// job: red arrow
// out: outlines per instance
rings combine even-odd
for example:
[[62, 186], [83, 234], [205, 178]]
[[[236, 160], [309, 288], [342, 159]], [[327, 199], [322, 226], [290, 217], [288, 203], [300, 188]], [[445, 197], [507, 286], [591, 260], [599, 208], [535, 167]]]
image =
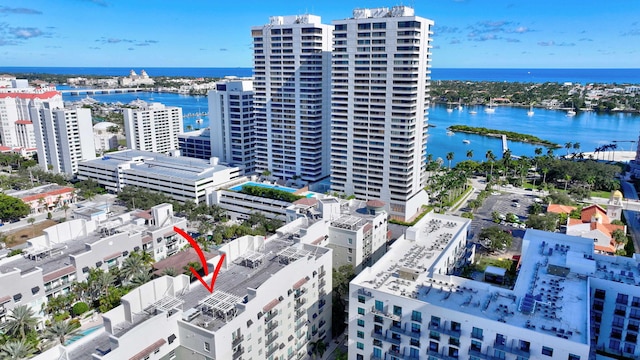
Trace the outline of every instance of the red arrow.
[[[205, 256], [198, 243], [187, 233], [182, 229], [174, 226], [174, 231], [175, 231], [187, 240], [196, 251], [198, 255], [203, 266], [204, 274], [205, 278], [209, 274], [208, 267]], [[191, 266], [190, 269], [192, 273], [202, 284], [211, 294], [214, 288], [215, 281], [218, 275], [225, 258], [225, 254], [221, 252], [221, 257], [217, 264], [212, 277], [210, 285], [207, 283], [201, 275]]]

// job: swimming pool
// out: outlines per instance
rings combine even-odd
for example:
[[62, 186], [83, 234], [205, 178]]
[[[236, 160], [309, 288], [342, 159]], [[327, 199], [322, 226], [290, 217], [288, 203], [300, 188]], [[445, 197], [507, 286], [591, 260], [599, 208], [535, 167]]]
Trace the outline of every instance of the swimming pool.
[[104, 327], [103, 325], [99, 325], [97, 326], [85, 329], [79, 332], [75, 335], [71, 337], [65, 342], [65, 346], [67, 346], [85, 336], [91, 333]]
[[230, 188], [230, 190], [237, 191], [243, 190], [242, 189], [244, 185], [247, 185], [260, 187], [274, 189], [287, 192], [292, 193], [296, 192], [298, 189], [276, 185], [260, 183], [250, 181]]

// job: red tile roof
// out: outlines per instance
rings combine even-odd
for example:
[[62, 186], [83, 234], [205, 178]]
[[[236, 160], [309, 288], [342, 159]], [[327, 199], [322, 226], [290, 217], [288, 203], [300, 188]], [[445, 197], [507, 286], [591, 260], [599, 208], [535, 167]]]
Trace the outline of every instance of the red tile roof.
[[10, 295], [6, 295], [8, 296], [0, 297], [0, 304], [3, 304], [10, 301], [11, 300], [11, 296]]
[[0, 98], [12, 98], [33, 99], [49, 99], [57, 95], [61, 95], [61, 92], [57, 91], [47, 91], [49, 92], [39, 93], [40, 94], [32, 93], [0, 93]]
[[572, 206], [556, 204], [549, 204], [547, 208], [547, 212], [556, 213], [564, 213], [568, 214], [572, 212], [570, 211], [576, 210], [576, 207]]
[[43, 282], [46, 283], [50, 281], [61, 277], [68, 274], [74, 273], [77, 269], [73, 266], [71, 265], [44, 275], [43, 278]]
[[75, 188], [69, 187], [62, 187], [64, 188], [57, 189], [42, 193], [33, 195], [29, 195], [21, 198], [24, 202], [30, 202], [38, 199], [43, 198], [50, 196], [55, 196], [73, 192]]
[[366, 202], [366, 206], [371, 207], [383, 207], [386, 205], [383, 201], [375, 199], [373, 200], [369, 200]]
[[610, 223], [610, 221], [607, 215], [606, 216], [606, 211], [598, 205], [594, 204], [589, 206], [582, 209], [581, 214], [581, 219], [583, 223], [591, 222], [591, 219], [594, 215], [599, 214], [602, 216], [602, 223]]
[[149, 243], [153, 241], [152, 236], [148, 235], [143, 237], [142, 238], [142, 243], [145, 244]]
[[159, 339], [152, 344], [145, 348], [141, 351], [129, 359], [132, 360], [140, 360], [144, 359], [147, 355], [149, 355], [154, 351], [159, 348], [166, 343], [166, 339]]
[[28, 125], [32, 124], [32, 122], [28, 120], [16, 120], [15, 123], [17, 124], [21, 124]]
[[312, 206], [316, 205], [318, 202], [318, 200], [314, 198], [303, 198], [293, 202], [293, 204], [299, 205]]

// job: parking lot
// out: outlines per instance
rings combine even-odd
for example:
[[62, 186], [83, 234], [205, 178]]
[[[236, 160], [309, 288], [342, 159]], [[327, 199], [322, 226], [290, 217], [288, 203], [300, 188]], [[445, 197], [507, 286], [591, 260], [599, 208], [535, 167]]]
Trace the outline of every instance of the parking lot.
[[520, 222], [524, 223], [527, 219], [529, 206], [533, 203], [536, 196], [532, 194], [518, 194], [503, 192], [494, 192], [484, 201], [483, 206], [476, 211], [469, 230], [469, 239], [474, 242], [480, 243], [479, 234], [483, 228], [494, 226], [498, 226], [503, 229], [511, 231], [514, 238], [513, 244], [507, 253], [512, 254], [519, 254], [521, 249], [521, 243], [525, 230], [507, 223], [497, 224], [493, 221], [492, 214], [494, 210], [505, 216], [509, 213], [515, 214], [518, 218]]

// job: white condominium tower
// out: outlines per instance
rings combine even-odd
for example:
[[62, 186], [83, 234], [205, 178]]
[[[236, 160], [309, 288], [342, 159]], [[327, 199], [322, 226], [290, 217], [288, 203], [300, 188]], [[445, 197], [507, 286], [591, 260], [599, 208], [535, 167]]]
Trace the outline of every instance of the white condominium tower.
[[352, 18], [334, 21], [334, 39], [332, 63], [332, 95], [331, 174], [332, 190], [365, 200], [378, 199], [384, 201], [392, 218], [403, 220], [412, 218], [429, 199], [423, 188], [426, 181], [424, 166], [426, 158], [427, 120], [429, 101], [432, 21], [415, 16], [412, 8], [400, 6], [391, 8], [355, 9]]
[[71, 109], [57, 108], [57, 104], [45, 102], [42, 107], [35, 105], [30, 105], [31, 118], [33, 122], [38, 154], [39, 165], [43, 168], [58, 173], [75, 174], [78, 170], [78, 163], [83, 160], [90, 160], [96, 157], [91, 114], [90, 109], [82, 108]]
[[171, 150], [179, 149], [178, 134], [183, 133], [183, 121], [182, 108], [176, 107], [166, 106], [160, 103], [150, 103], [145, 105], [138, 109], [125, 109], [124, 115], [125, 131], [128, 149], [156, 152], [165, 154]]
[[255, 173], [255, 143], [253, 97], [253, 82], [249, 79], [238, 79], [236, 80], [225, 80], [216, 83], [216, 89], [208, 92], [208, 100], [210, 127], [213, 131], [210, 138], [211, 156], [217, 157], [223, 162], [237, 166], [243, 166], [245, 174]]
[[281, 16], [272, 17], [267, 25], [252, 27], [252, 32], [254, 51], [254, 106], [256, 113], [256, 171], [261, 172], [267, 170], [275, 177], [283, 179], [300, 178], [305, 182], [316, 181], [329, 175], [330, 125], [330, 107], [329, 103], [330, 79], [330, 32], [333, 26], [321, 24], [321, 17], [311, 15]]

